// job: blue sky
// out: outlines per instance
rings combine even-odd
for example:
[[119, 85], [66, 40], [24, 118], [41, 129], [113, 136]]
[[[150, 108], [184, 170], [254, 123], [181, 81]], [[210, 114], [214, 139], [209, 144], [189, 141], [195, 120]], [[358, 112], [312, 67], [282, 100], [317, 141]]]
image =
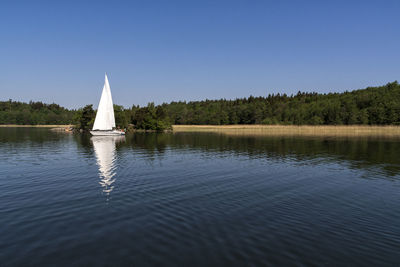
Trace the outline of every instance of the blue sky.
[[128, 107], [134, 104], [144, 105], [148, 102], [158, 103], [182, 100], [193, 100], [246, 97], [250, 95], [259, 96], [275, 93], [294, 93], [298, 91], [337, 92], [384, 84], [399, 79], [400, 71], [400, 1], [214, 1], [28, 1], [14, 1], [1, 1], [0, 12], [0, 99], [4, 100], [37, 101], [54, 102], [70, 108], [75, 108], [90, 104], [97, 106], [104, 80], [104, 71], [108, 74], [115, 103]]

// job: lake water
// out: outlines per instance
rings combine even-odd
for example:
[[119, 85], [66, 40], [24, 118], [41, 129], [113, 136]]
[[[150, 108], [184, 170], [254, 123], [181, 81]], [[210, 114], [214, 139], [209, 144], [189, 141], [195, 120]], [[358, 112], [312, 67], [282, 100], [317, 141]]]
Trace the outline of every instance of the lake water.
[[129, 135], [124, 138], [94, 137], [53, 132], [47, 129], [21, 128], [0, 128], [0, 265], [107, 266], [135, 265], [140, 266], [253, 266], [266, 265], [297, 266], [400, 266], [400, 140], [371, 138], [363, 139], [240, 137], [202, 133], [156, 134], [141, 134]]

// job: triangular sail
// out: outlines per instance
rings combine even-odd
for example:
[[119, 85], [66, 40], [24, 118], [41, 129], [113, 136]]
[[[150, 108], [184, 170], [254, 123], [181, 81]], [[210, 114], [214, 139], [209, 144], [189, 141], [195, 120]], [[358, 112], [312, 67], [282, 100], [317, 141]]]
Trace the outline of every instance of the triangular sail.
[[113, 103], [112, 99], [111, 92], [108, 80], [107, 75], [105, 75], [105, 83], [103, 88], [102, 93], [97, 112], [93, 128], [93, 130], [111, 130], [116, 127], [115, 126], [115, 119], [114, 114]]

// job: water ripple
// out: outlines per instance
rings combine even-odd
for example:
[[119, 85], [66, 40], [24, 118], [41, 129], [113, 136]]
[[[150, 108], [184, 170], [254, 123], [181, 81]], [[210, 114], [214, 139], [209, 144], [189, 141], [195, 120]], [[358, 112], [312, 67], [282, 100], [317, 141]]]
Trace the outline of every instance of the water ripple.
[[17, 132], [16, 137], [0, 133], [0, 226], [0, 259], [3, 265], [66, 265], [119, 266], [123, 265], [156, 266], [162, 265], [195, 266], [258, 266], [262, 265], [327, 266], [355, 265], [394, 266], [399, 263], [400, 227], [398, 143], [390, 141], [324, 140], [265, 138], [236, 138], [202, 134], [174, 135], [138, 135], [118, 141], [111, 139], [94, 140], [84, 136], [55, 135], [44, 132]]

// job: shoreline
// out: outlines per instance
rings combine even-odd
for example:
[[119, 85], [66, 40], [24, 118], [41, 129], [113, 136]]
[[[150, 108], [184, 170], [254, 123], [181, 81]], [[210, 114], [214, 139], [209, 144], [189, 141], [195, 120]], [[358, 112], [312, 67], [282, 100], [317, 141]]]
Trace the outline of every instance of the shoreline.
[[1, 128], [27, 128], [31, 127], [36, 128], [66, 128], [74, 126], [72, 125], [21, 125], [7, 124], [3, 124], [5, 125], [0, 125]]
[[204, 132], [225, 134], [235, 136], [310, 136], [343, 137], [351, 136], [356, 137], [380, 136], [385, 137], [400, 137], [400, 126], [394, 126], [390, 125], [384, 126], [354, 125], [320, 125], [316, 126], [308, 125], [299, 125], [301, 126], [293, 125], [173, 125], [173, 133], [186, 132]]
[[[315, 126], [311, 125], [262, 125], [258, 124], [250, 125], [243, 124], [243, 125], [238, 124], [236, 125], [172, 125], [172, 130], [166, 131], [167, 132], [178, 133], [193, 132], [216, 133], [234, 136], [309, 136], [332, 137], [391, 137], [400, 138], [400, 126], [388, 125], [376, 126], [378, 125], [319, 125]], [[74, 125], [15, 125], [10, 124], [6, 125], [0, 125], [0, 128], [50, 128], [56, 130], [68, 129]], [[143, 130], [134, 130], [133, 132], [148, 132]]]

